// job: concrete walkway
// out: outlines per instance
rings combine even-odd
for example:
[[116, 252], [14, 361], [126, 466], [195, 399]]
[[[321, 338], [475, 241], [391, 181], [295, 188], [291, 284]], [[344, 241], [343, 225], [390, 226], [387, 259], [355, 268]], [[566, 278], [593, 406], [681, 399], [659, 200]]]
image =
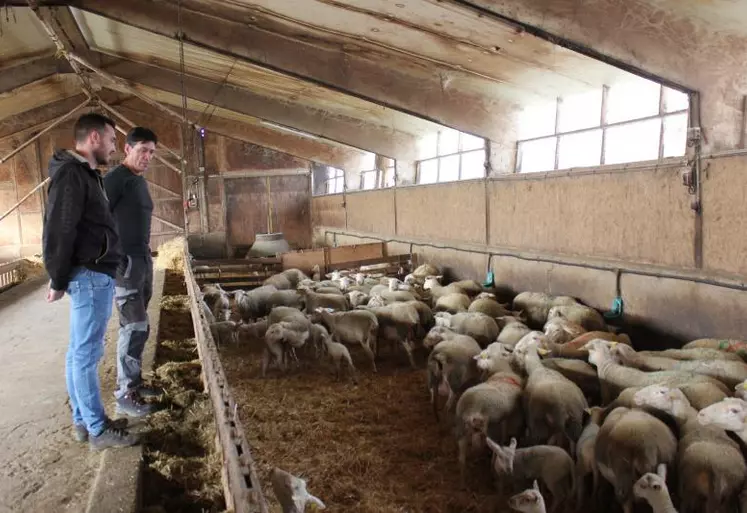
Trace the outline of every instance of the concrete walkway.
[[46, 279], [35, 279], [0, 294], [0, 512], [84, 512], [90, 487], [100, 462], [100, 454], [90, 452], [87, 444], [73, 442], [70, 430], [70, 418], [64, 376], [65, 355], [68, 343], [69, 301], [67, 297], [53, 305], [46, 302]]

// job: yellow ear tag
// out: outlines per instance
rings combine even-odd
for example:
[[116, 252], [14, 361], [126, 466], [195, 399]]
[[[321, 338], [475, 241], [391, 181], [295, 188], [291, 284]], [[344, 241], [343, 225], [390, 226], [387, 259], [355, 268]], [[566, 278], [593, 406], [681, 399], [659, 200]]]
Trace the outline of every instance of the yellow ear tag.
[[747, 390], [747, 381], [746, 381], [742, 384], [742, 388], [745, 390]]
[[618, 343], [619, 342], [613, 341], [611, 342], [610, 343], [610, 347], [615, 347]]
[[537, 350], [540, 355], [544, 356], [550, 353], [549, 352], [549, 351], [543, 348], [538, 348]]

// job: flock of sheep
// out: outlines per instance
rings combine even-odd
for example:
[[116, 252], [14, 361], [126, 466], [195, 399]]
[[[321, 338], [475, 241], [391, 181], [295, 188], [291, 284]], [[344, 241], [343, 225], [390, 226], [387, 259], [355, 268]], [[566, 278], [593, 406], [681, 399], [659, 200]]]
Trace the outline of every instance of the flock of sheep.
[[290, 364], [330, 358], [339, 377], [345, 369], [355, 381], [357, 371], [347, 347], [360, 346], [374, 372], [381, 344], [388, 344], [391, 351], [399, 349], [412, 367], [417, 368], [416, 357], [421, 352], [427, 363], [427, 385], [436, 420], [443, 414], [455, 433], [461, 478], [466, 485], [468, 457], [489, 451], [500, 497], [532, 485], [508, 500], [510, 508], [528, 513], [545, 512], [545, 497], [551, 497], [549, 512], [601, 503], [603, 478], [626, 513], [632, 513], [635, 498], [647, 501], [655, 513], [674, 513], [673, 497], [681, 512], [747, 512], [747, 468], [743, 453], [747, 439], [747, 366], [742, 358], [747, 342], [699, 339], [679, 349], [636, 352], [628, 336], [607, 325], [602, 314], [570, 297], [524, 292], [505, 305], [481, 284], [468, 279], [443, 286], [437, 269], [426, 263], [401, 280], [373, 274], [333, 272], [322, 281], [317, 269], [312, 278], [293, 268], [271, 277], [258, 289], [233, 292], [235, 322], [229, 293], [216, 284], [203, 287], [202, 305], [217, 343], [264, 338], [262, 376], [272, 365], [284, 373]]

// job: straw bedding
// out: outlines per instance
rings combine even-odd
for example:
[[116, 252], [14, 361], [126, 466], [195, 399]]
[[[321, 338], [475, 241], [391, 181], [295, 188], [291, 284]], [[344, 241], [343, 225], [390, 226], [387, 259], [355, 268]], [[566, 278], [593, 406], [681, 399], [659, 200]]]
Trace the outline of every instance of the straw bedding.
[[323, 500], [331, 513], [488, 513], [494, 501], [489, 458], [475, 461], [470, 470], [470, 486], [464, 490], [459, 483], [456, 443], [449, 429], [436, 424], [429, 403], [424, 370], [412, 371], [407, 365], [404, 355], [382, 353], [378, 376], [368, 370], [364, 355], [353, 352], [353, 359], [360, 371], [360, 385], [354, 386], [349, 380], [335, 381], [331, 368], [318, 364], [313, 368], [294, 370], [287, 376], [280, 377], [275, 369], [266, 379], [258, 378], [262, 341], [255, 341], [247, 345], [222, 347], [222, 360], [263, 483], [263, 489], [273, 512], [280, 511], [269, 486], [268, 474], [273, 465], [307, 478], [309, 490]]

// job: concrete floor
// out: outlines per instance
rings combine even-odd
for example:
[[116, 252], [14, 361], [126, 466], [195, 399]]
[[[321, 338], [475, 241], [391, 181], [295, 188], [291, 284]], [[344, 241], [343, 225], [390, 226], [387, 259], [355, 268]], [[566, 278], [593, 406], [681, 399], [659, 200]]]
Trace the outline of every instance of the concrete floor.
[[[69, 302], [67, 297], [54, 304], [46, 303], [46, 280], [35, 279], [0, 294], [0, 512], [77, 512], [85, 510], [89, 490], [101, 460], [100, 454], [90, 452], [87, 444], [76, 443], [71, 437], [70, 416], [64, 377], [64, 361], [68, 342]], [[105, 385], [104, 399], [108, 410], [112, 401], [110, 380], [114, 377], [113, 356], [108, 343], [101, 374]], [[117, 321], [115, 312], [112, 321]]]

